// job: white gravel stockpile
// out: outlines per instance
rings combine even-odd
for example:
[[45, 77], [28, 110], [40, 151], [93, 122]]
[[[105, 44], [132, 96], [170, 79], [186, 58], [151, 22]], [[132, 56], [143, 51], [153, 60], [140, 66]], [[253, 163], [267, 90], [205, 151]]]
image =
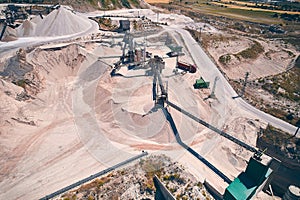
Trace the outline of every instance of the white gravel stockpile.
[[36, 20], [26, 21], [18, 28], [18, 36], [22, 37], [35, 36], [57, 36], [70, 35], [82, 32], [88, 30], [92, 26], [88, 19], [81, 17], [62, 7], [57, 10], [52, 11], [49, 15], [40, 20]]
[[30, 20], [26, 20], [20, 25], [21, 26], [17, 28], [17, 35], [20, 36], [26, 37], [27, 36], [33, 36], [35, 33], [36, 24], [30, 21]]

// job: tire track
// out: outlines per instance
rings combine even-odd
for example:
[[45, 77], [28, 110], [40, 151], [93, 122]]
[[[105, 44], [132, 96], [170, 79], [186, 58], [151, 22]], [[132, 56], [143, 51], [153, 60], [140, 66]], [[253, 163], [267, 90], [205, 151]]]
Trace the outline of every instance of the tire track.
[[21, 160], [28, 150], [30, 148], [37, 142], [42, 139], [46, 136], [49, 130], [53, 128], [70, 120], [72, 118], [66, 118], [64, 119], [58, 120], [57, 122], [53, 122], [40, 130], [36, 132], [31, 136], [29, 138], [25, 138], [21, 143], [17, 145], [17, 147], [12, 150], [9, 154], [7, 159], [4, 165], [0, 169], [0, 182], [3, 181], [4, 177], [10, 174], [16, 167], [20, 160]]

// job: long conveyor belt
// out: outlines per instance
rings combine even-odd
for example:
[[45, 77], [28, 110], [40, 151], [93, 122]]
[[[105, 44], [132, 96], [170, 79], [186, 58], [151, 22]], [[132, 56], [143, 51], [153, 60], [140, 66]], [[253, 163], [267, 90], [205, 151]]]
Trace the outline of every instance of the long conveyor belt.
[[241, 146], [248, 150], [253, 152], [257, 154], [261, 154], [261, 152], [254, 147], [251, 146], [230, 135], [224, 132], [204, 121], [196, 117], [190, 113], [179, 107], [171, 102], [167, 100], [166, 102], [169, 106], [173, 107], [173, 108], [189, 117], [195, 121], [212, 130], [224, 137]]

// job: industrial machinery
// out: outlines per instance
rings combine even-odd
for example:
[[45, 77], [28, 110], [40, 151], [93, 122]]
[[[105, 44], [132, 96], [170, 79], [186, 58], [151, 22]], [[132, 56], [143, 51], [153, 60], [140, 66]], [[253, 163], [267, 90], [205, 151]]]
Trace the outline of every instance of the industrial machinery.
[[176, 51], [172, 51], [170, 52], [169, 52], [165, 55], [168, 55], [170, 57], [176, 57], [186, 55], [184, 53]]
[[223, 196], [223, 200], [248, 200], [252, 198], [259, 189], [260, 186], [261, 188], [268, 179], [273, 170], [271, 169], [270, 168], [270, 160], [262, 161], [258, 156], [258, 158], [254, 156], [252, 157], [251, 157], [248, 163], [246, 170], [238, 175], [231, 184], [227, 187]]
[[[122, 56], [119, 62], [115, 64], [112, 75], [115, 75], [117, 70], [121, 67], [131, 65], [133, 70], [142, 63], [144, 63], [143, 68], [150, 68], [150, 71], [153, 76], [152, 99], [155, 103], [153, 108], [148, 113], [142, 116], [144, 116], [156, 111], [161, 108], [166, 118], [169, 122], [175, 136], [177, 142], [185, 149], [198, 159], [208, 166], [213, 171], [222, 178], [225, 182], [229, 184], [227, 192], [223, 196], [230, 200], [235, 198], [230, 198], [234, 192], [235, 188], [242, 188], [245, 186], [241, 185], [235, 186], [239, 179], [242, 182], [244, 174], [232, 181], [224, 174], [203, 157], [181, 140], [180, 135], [176, 127], [176, 125], [170, 113], [167, 108], [170, 107], [180, 112], [200, 124], [210, 129], [240, 146], [254, 153], [259, 156], [263, 154], [261, 151], [221, 130], [199, 118], [170, 101], [168, 97], [168, 85], [163, 82], [161, 75], [162, 71], [165, 67], [164, 57], [155, 56], [147, 59], [140, 59], [142, 54], [146, 55], [146, 51], [142, 52], [134, 52], [136, 51], [133, 45], [132, 39], [128, 38], [123, 41], [129, 43], [129, 49], [127, 54], [125, 54], [125, 47], [124, 47]], [[256, 165], [261, 170], [262, 174], [257, 174], [257, 177], [260, 177], [259, 181], [255, 182], [255, 185], [250, 194], [246, 193], [251, 190], [244, 189], [246, 196], [250, 198], [253, 196], [252, 192], [256, 192], [261, 185], [267, 180], [272, 170], [269, 170], [269, 166], [261, 167], [259, 159], [251, 159], [245, 173], [247, 176], [256, 170]], [[191, 73], [196, 73], [196, 66], [186, 63], [177, 61], [177, 68], [178, 68]], [[204, 88], [209, 88], [210, 83], [205, 81], [201, 76], [194, 85], [195, 89]], [[214, 98], [215, 94], [216, 83], [219, 77], [215, 77], [214, 84], [210, 96]], [[175, 56], [178, 57], [176, 54], [170, 53], [169, 57]]]
[[[13, 4], [9, 4], [6, 8], [6, 9], [2, 11], [2, 13], [5, 17], [4, 21], [3, 22], [4, 25], [2, 30], [0, 34], [0, 39], [1, 41], [7, 27], [8, 26], [12, 28], [15, 28], [21, 24], [16, 23], [17, 20], [23, 20], [27, 19], [29, 15], [34, 14], [39, 14], [43, 19], [42, 14], [49, 14], [52, 10], [57, 9], [61, 6], [58, 4], [54, 4], [56, 5], [41, 7], [43, 8], [39, 10], [35, 10], [34, 11], [33, 6], [28, 7], [18, 6]], [[37, 7], [39, 6], [34, 6]]]
[[201, 78], [197, 79], [193, 86], [194, 86], [194, 89], [209, 88], [210, 82], [206, 82], [203, 78], [204, 77], [199, 77]]
[[[153, 99], [155, 102], [154, 108], [147, 114], [149, 114], [153, 112], [158, 109], [162, 109], [174, 133], [176, 139], [179, 144], [197, 158], [205, 164], [225, 181], [229, 184], [223, 196], [224, 199], [229, 200], [234, 200], [251, 199], [261, 188], [267, 181], [272, 171], [270, 168], [270, 164], [272, 159], [268, 159], [266, 164], [260, 158], [263, 154], [263, 152], [230, 135], [208, 123], [200, 119], [192, 114], [169, 101], [168, 96], [168, 92], [167, 88], [165, 88], [161, 79], [161, 71], [163, 68], [164, 63], [161, 57], [156, 56], [151, 60], [150, 65], [153, 71], [153, 86], [152, 90], [153, 94]], [[171, 115], [165, 105], [171, 107], [185, 115], [191, 119], [210, 129], [233, 142], [246, 149], [252, 152], [254, 152], [254, 156], [250, 160], [245, 172], [243, 172], [236, 178], [232, 181], [224, 174], [215, 167], [208, 161], [194, 150], [183, 142], [181, 139], [175, 123]], [[203, 77], [200, 77], [199, 87], [208, 87], [209, 83], [204, 81]], [[220, 77], [216, 77], [214, 83], [212, 94], [214, 95], [214, 91], [216, 86], [216, 83], [219, 78]], [[160, 95], [156, 95], [160, 89]]]
[[219, 78], [217, 75], [214, 80], [213, 88], [212, 89], [211, 94], [207, 97], [210, 98], [216, 98], [215, 94], [216, 84], [219, 79]]
[[196, 66], [191, 64], [179, 61], [178, 60], [176, 68], [178, 68], [185, 71], [192, 73], [195, 73], [197, 70]]
[[153, 86], [152, 91], [153, 95], [153, 99], [155, 102], [155, 104], [160, 104], [158, 105], [164, 106], [164, 104], [168, 97], [167, 90], [164, 86], [163, 83], [161, 76], [162, 70], [163, 69], [165, 68], [165, 63], [162, 58], [156, 55], [153, 59], [150, 60], [149, 64], [153, 73]]
[[0, 40], [1, 40], [4, 34], [7, 27], [8, 26], [14, 28], [18, 26], [15, 23], [16, 20], [20, 19], [24, 20], [27, 19], [28, 15], [26, 11], [20, 6], [16, 6], [12, 4], [10, 5], [8, 5], [5, 10], [2, 11], [2, 13], [5, 17], [4, 21], [4, 25], [0, 35]]

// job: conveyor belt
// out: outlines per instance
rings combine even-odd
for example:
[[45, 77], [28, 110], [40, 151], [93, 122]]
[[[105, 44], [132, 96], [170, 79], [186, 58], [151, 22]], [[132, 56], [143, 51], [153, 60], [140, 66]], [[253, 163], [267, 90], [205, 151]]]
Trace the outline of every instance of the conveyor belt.
[[163, 111], [166, 117], [169, 122], [172, 129], [176, 138], [176, 141], [184, 148], [188, 151], [199, 160], [205, 164], [207, 166], [214, 172], [223, 179], [223, 180], [229, 184], [232, 182], [228, 177], [215, 167], [208, 161], [194, 150], [183, 142], [181, 139], [178, 131], [171, 115], [166, 108], [163, 108]]
[[156, 91], [157, 77], [155, 73], [153, 76], [153, 84], [152, 91], [153, 101], [157, 100], [156, 99], [157, 93], [156, 95]]
[[261, 152], [255, 148], [247, 144], [232, 136], [224, 132], [202, 120], [198, 118], [181, 108], [167, 100], [166, 103], [175, 109], [184, 114], [192, 119], [197, 122], [214, 131], [224, 137], [239, 145], [252, 152], [259, 154], [261, 154]]
[[159, 72], [158, 73], [158, 69], [156, 69], [156, 73], [158, 78], [159, 84], [162, 94], [162, 95], [166, 95], [167, 93], [163, 85], [162, 79]]
[[4, 25], [0, 35], [0, 40], [2, 40], [2, 38], [5, 32], [7, 25], [5, 22]]

